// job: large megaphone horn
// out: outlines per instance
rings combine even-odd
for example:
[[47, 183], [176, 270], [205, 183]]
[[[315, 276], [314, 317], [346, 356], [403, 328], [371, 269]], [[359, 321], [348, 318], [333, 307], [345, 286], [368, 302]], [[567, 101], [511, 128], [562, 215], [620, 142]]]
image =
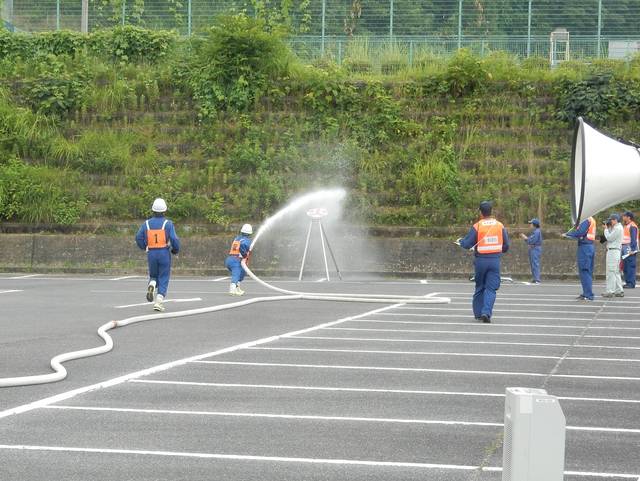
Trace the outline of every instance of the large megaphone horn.
[[576, 126], [573, 143], [571, 174], [571, 199], [572, 219], [575, 225], [602, 210], [620, 203], [631, 200], [640, 199], [640, 151], [637, 145], [614, 139], [600, 132], [586, 123], [580, 116]]

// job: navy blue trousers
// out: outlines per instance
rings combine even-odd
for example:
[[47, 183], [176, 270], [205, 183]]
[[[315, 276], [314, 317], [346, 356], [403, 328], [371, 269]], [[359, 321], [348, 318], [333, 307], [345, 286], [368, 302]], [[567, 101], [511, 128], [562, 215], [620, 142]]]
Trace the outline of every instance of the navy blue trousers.
[[[623, 275], [625, 284], [635, 288], [636, 282], [636, 255], [632, 255], [623, 260]], [[624, 245], [622, 248], [622, 255], [627, 254], [630, 250], [630, 246]]]
[[579, 244], [577, 252], [577, 263], [580, 279], [582, 286], [582, 295], [590, 300], [594, 298], [592, 287], [594, 267], [595, 250], [593, 244]]
[[241, 261], [238, 257], [234, 256], [228, 256], [225, 261], [225, 267], [230, 271], [231, 275], [231, 282], [236, 284], [242, 281], [245, 276], [245, 272], [241, 265]]
[[500, 286], [500, 257], [495, 257], [477, 256], [474, 263], [475, 267], [475, 283], [476, 287], [472, 302], [474, 317], [477, 318], [484, 314], [491, 318], [496, 297], [496, 292]]
[[541, 260], [542, 246], [535, 246], [533, 247], [529, 247], [529, 252], [528, 250], [531, 271], [532, 275], [532, 280], [540, 282], [541, 280]]
[[168, 249], [150, 249], [147, 256], [148, 260], [149, 276], [151, 280], [156, 280], [158, 293], [166, 297], [170, 277], [171, 263], [171, 255]]

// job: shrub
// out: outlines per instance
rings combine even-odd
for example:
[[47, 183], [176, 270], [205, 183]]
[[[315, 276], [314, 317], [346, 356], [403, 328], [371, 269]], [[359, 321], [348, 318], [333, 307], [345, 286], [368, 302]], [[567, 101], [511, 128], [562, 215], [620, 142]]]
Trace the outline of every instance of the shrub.
[[169, 54], [177, 42], [177, 37], [175, 33], [169, 31], [155, 30], [149, 30], [134, 26], [128, 25], [97, 31], [91, 34], [88, 41], [90, 49], [97, 54], [123, 63], [138, 62], [157, 63]]
[[490, 74], [486, 70], [483, 65], [481, 60], [476, 57], [469, 51], [465, 49], [461, 49], [452, 58], [447, 67], [445, 78], [449, 85], [450, 94], [456, 97], [461, 97], [470, 95], [485, 85], [486, 81], [490, 78]]

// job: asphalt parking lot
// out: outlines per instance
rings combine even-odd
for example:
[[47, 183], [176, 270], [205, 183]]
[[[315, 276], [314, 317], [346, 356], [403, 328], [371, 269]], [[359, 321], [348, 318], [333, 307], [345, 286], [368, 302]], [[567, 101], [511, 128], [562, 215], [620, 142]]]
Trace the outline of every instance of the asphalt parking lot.
[[[55, 384], [0, 389], [0, 480], [78, 479], [185, 480], [500, 480], [505, 387], [544, 388], [559, 399], [567, 420], [565, 480], [640, 480], [640, 291], [627, 291], [625, 297], [586, 303], [573, 300], [580, 288], [574, 283], [553, 281], [536, 286], [516, 282], [502, 284], [492, 325], [474, 322], [469, 306], [473, 283], [452, 281], [357, 280], [327, 283], [278, 280], [273, 283], [287, 289], [326, 292], [434, 295], [451, 298], [451, 304], [411, 305], [292, 300], [256, 304], [215, 313], [146, 322], [111, 331], [116, 348], [106, 355], [66, 363], [70, 377]], [[100, 345], [95, 329], [104, 322], [151, 312], [144, 300], [145, 278], [4, 274], [0, 276], [0, 377], [49, 373], [49, 359], [59, 353]], [[226, 279], [180, 278], [171, 281], [168, 312], [232, 302]], [[248, 280], [246, 297], [278, 295]]]

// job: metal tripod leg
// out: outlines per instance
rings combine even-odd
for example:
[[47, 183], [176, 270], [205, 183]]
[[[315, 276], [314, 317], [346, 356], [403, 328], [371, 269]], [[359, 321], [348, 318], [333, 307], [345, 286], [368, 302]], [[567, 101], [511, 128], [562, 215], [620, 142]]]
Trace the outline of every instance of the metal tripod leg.
[[324, 235], [325, 240], [334, 265], [338, 275], [339, 279], [342, 280], [342, 277], [339, 269], [332, 249], [325, 231], [323, 226], [320, 222], [320, 228]]
[[312, 228], [313, 224], [312, 220], [309, 225], [303, 256], [299, 274], [299, 281], [301, 281], [303, 276], [303, 272], [307, 254], [310, 238]]
[[322, 247], [324, 261], [326, 276], [327, 281], [331, 281], [330, 280], [328, 265], [326, 251], [322, 225], [320, 220], [318, 220], [320, 234], [320, 238]]

